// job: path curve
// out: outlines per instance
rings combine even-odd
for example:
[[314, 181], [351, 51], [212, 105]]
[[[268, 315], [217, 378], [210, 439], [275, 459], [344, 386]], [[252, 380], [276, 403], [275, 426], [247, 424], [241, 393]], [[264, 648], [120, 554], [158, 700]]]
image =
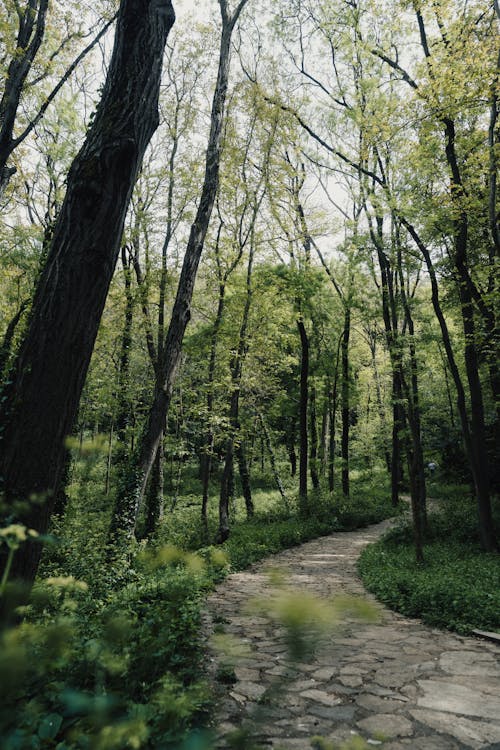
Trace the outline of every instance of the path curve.
[[[384, 736], [383, 750], [462, 750], [466, 748], [500, 750], [500, 647], [495, 644], [434, 629], [384, 608], [376, 625], [349, 620], [327, 640], [309, 662], [288, 667], [283, 632], [265, 617], [249, 613], [248, 600], [272, 591], [266, 568], [278, 567], [286, 572], [293, 585], [302, 591], [325, 597], [341, 594], [365, 595], [369, 599], [356, 572], [356, 561], [362, 549], [375, 540], [389, 527], [389, 520], [378, 524], [358, 531], [334, 533], [280, 553], [226, 579], [209, 598], [207, 608], [207, 632], [222, 631], [244, 641], [250, 651], [235, 667], [236, 683], [227, 686], [219, 685], [219, 707], [216, 719], [221, 747], [225, 746], [224, 735], [257, 716], [254, 728], [256, 740], [264, 747], [290, 749], [310, 747], [309, 739], [316, 734], [334, 742], [341, 742], [358, 733], [376, 747]], [[211, 661], [214, 675], [220, 666], [220, 658], [212, 650]]]

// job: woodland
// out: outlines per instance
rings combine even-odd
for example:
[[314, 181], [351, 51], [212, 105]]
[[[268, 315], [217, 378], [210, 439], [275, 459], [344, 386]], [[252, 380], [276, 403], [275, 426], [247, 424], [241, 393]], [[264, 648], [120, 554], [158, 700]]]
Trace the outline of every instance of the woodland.
[[359, 574], [379, 599], [400, 612], [467, 635], [474, 628], [500, 632], [499, 489], [500, 389], [498, 315], [500, 111], [500, 10], [497, 0], [224, 0], [199, 4], [195, 14], [171, 0], [0, 0], [0, 747], [4, 750], [31, 748], [210, 748], [211, 693], [205, 674], [201, 611], [207, 592], [228, 573], [307, 539], [401, 515], [394, 530], [362, 555]]

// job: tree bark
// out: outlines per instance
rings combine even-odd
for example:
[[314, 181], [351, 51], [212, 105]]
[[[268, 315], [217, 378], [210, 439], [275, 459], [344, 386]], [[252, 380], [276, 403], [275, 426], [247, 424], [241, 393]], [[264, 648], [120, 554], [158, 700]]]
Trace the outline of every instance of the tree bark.
[[125, 299], [125, 309], [121, 345], [119, 367], [116, 427], [116, 436], [118, 447], [116, 454], [116, 462], [123, 462], [126, 454], [127, 431], [131, 416], [131, 406], [129, 394], [129, 386], [130, 356], [132, 344], [132, 330], [134, 311], [134, 297], [131, 290], [132, 272], [131, 268], [132, 260], [127, 247], [122, 245], [121, 252], [121, 258], [124, 281]]
[[9, 322], [0, 347], [0, 381], [1, 383], [2, 376], [12, 353], [12, 344], [16, 329], [20, 321], [22, 316], [28, 305], [27, 301], [23, 301], [18, 310]]
[[342, 491], [344, 496], [348, 498], [350, 493], [349, 476], [349, 436], [350, 404], [350, 379], [349, 356], [349, 343], [350, 337], [351, 315], [350, 306], [345, 303], [344, 310], [344, 324], [341, 348], [342, 374], [342, 387], [341, 391], [342, 407], [342, 430], [341, 447], [342, 469]]
[[258, 415], [262, 428], [264, 441], [269, 455], [272, 473], [277, 487], [284, 502], [287, 509], [288, 509], [289, 505], [288, 499], [285, 492], [283, 484], [278, 472], [274, 452], [272, 446], [271, 439], [267, 425], [262, 414], [259, 411]]
[[201, 515], [205, 530], [208, 526], [208, 511], [209, 485], [212, 463], [212, 458], [214, 443], [214, 436], [211, 421], [212, 420], [214, 396], [214, 383], [218, 334], [222, 320], [225, 300], [225, 283], [223, 279], [219, 286], [219, 294], [217, 311], [211, 336], [210, 355], [208, 372], [207, 393], [207, 421], [208, 427], [205, 439], [205, 444], [203, 448], [203, 456], [201, 472], [202, 490], [202, 498]]
[[249, 520], [253, 517], [255, 512], [251, 488], [250, 477], [244, 442], [240, 441], [237, 446], [236, 451], [237, 455], [240, 478], [242, 486], [242, 490], [245, 502], [247, 517]]
[[[43, 534], [47, 529], [64, 462], [64, 440], [71, 431], [118, 253], [127, 208], [145, 150], [158, 123], [158, 99], [164, 47], [175, 17], [170, 0], [122, 0], [119, 13], [112, 57], [101, 100], [87, 137], [68, 174], [66, 195], [55, 227], [46, 263], [36, 290], [28, 329], [17, 358], [11, 386], [6, 390], [0, 411], [2, 434], [0, 450], [0, 469], [6, 501], [19, 520]], [[16, 554], [12, 575], [30, 582], [35, 578], [42, 546], [28, 544]], [[16, 514], [15, 506], [34, 495], [45, 501]]]
[[307, 418], [308, 406], [308, 388], [309, 366], [309, 342], [303, 319], [298, 319], [297, 324], [300, 336], [301, 350], [300, 387], [299, 410], [299, 499], [306, 509], [307, 507], [307, 497], [308, 493], [307, 482], [308, 458], [308, 422]]
[[286, 433], [286, 439], [287, 447], [290, 463], [290, 473], [292, 478], [296, 476], [297, 464], [297, 457], [295, 448], [296, 432], [296, 418], [294, 414], [288, 419], [288, 427]]
[[147, 538], [151, 537], [157, 529], [159, 522], [164, 518], [164, 478], [163, 474], [164, 464], [164, 456], [163, 439], [161, 439], [158, 448], [149, 485], [146, 504], [146, 517], [144, 535]]
[[316, 405], [316, 392], [314, 387], [311, 387], [309, 400], [310, 410], [309, 416], [310, 418], [310, 471], [313, 488], [317, 490], [319, 488], [318, 463], [318, 441], [317, 428]]

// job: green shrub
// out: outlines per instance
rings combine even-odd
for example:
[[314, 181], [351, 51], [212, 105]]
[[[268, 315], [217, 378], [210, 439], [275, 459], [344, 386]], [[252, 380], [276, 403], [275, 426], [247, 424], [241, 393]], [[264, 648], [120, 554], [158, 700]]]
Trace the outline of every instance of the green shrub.
[[424, 547], [424, 565], [416, 566], [413, 545], [413, 531], [409, 524], [396, 527], [381, 540], [365, 549], [360, 557], [359, 570], [366, 587], [388, 606], [407, 615], [421, 617], [426, 623], [466, 634], [475, 628], [496, 631], [500, 631], [500, 567], [497, 554], [486, 554], [480, 549], [475, 509], [470, 499], [458, 496], [451, 499], [447, 498], [439, 505], [439, 510], [430, 517], [429, 529]]

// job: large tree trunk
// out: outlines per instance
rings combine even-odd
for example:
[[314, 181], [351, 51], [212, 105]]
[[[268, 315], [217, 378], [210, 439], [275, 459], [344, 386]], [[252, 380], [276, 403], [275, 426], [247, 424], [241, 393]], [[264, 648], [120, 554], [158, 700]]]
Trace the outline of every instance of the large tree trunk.
[[[5, 393], [0, 412], [2, 428], [0, 467], [6, 501], [19, 520], [42, 533], [47, 529], [64, 462], [66, 437], [71, 431], [118, 253], [127, 208], [145, 150], [158, 123], [158, 98], [164, 47], [175, 18], [170, 0], [122, 0], [119, 13], [112, 57], [100, 104], [84, 144], [69, 170], [66, 194], [55, 228], [46, 263], [35, 294], [28, 331], [20, 349], [10, 386]], [[37, 570], [42, 547], [32, 544], [23, 547], [14, 560], [13, 575], [32, 582]], [[15, 503], [24, 502], [34, 495], [45, 501], [19, 513], [15, 513]]]
[[231, 40], [234, 26], [247, 0], [241, 0], [232, 16], [228, 16], [225, 0], [219, 0], [222, 18], [222, 28], [217, 79], [214, 93], [211, 116], [211, 125], [206, 155], [205, 174], [199, 204], [191, 229], [165, 343], [163, 359], [159, 364], [160, 376], [157, 382], [147, 422], [136, 455], [132, 457], [128, 473], [119, 492], [113, 518], [111, 533], [120, 532], [127, 538], [133, 535], [137, 518], [159, 442], [163, 433], [171, 399], [173, 387], [180, 361], [184, 334], [191, 315], [190, 309], [196, 276], [217, 191], [225, 106], [228, 82]]

